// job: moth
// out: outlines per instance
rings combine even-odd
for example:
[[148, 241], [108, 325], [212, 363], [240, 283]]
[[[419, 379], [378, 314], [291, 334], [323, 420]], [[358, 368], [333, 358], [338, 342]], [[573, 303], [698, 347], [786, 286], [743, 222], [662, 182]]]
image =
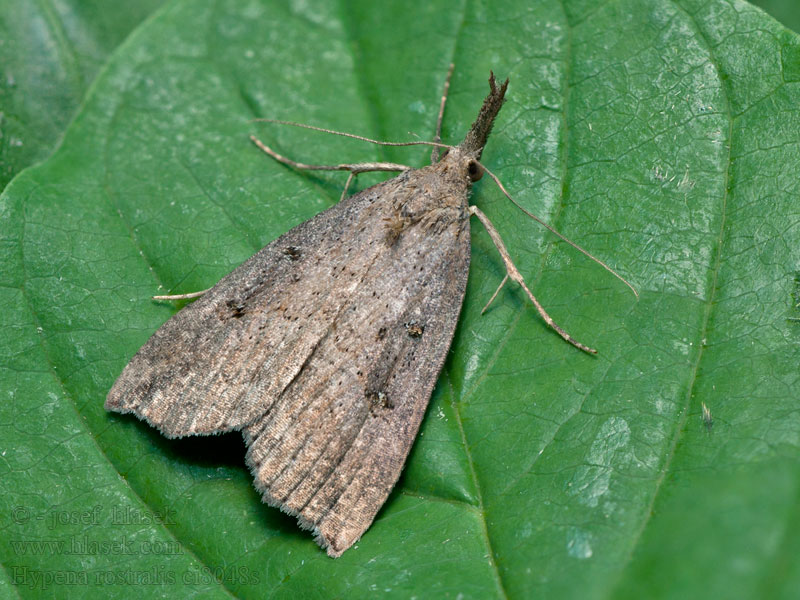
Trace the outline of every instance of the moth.
[[464, 140], [454, 147], [434, 142], [434, 163], [418, 170], [387, 162], [313, 167], [287, 160], [254, 139], [271, 156], [294, 167], [348, 170], [352, 174], [369, 170], [401, 170], [398, 176], [352, 195], [273, 241], [162, 325], [129, 362], [109, 392], [105, 409], [138, 416], [170, 438], [241, 431], [247, 446], [246, 463], [265, 502], [295, 516], [331, 557], [338, 557], [363, 535], [400, 476], [453, 338], [466, 287], [470, 258], [470, 215], [476, 215], [487, 228], [503, 258], [509, 277], [523, 287], [547, 322], [572, 344], [593, 353], [563, 332], [539, 306], [510, 259], [497, 232], [482, 212], [468, 203], [471, 185], [485, 173], [479, 160], [505, 96], [508, 80], [500, 86], [491, 75], [490, 91]]

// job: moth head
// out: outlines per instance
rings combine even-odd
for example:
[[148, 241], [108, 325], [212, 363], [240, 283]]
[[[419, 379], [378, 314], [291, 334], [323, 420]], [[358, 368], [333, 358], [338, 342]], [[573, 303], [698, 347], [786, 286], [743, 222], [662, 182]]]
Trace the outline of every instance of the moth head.
[[475, 182], [481, 179], [485, 171], [478, 159], [478, 151], [465, 151], [463, 148], [456, 146], [447, 149], [440, 159], [438, 164], [442, 165], [443, 169], [452, 173], [457, 177], [463, 180], [465, 178], [471, 182]]

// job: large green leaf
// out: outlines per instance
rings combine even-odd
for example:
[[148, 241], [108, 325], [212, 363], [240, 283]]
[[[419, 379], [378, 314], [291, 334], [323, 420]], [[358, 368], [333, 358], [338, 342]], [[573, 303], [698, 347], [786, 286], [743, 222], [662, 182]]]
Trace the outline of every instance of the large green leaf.
[[57, 144], [95, 75], [112, 50], [148, 15], [160, 4], [162, 0], [110, 3], [105, 0], [0, 0], [0, 190], [22, 169], [46, 157]]
[[[3, 508], [0, 588], [23, 597], [127, 596], [358, 597], [370, 596], [494, 598], [791, 597], [799, 587], [800, 393], [800, 239], [800, 121], [800, 40], [757, 9], [737, 0], [635, 0], [443, 5], [395, 3], [186, 2], [172, 3], [124, 42], [101, 74], [56, 155], [12, 181], [0, 202], [3, 403], [0, 407], [0, 496]], [[483, 158], [524, 205], [615, 266], [639, 288], [639, 300], [599, 267], [534, 227], [484, 179], [473, 197], [501, 230], [512, 256], [554, 318], [579, 339], [600, 349], [596, 358], [581, 354], [547, 329], [518, 289], [508, 284], [484, 316], [479, 313], [504, 273], [487, 233], [474, 223], [471, 278], [458, 332], [404, 476], [368, 533], [340, 559], [330, 560], [290, 518], [262, 504], [243, 463], [244, 446], [238, 437], [169, 441], [135, 418], [111, 416], [102, 409], [105, 394], [128, 359], [175, 308], [148, 298], [160, 290], [187, 292], [207, 287], [262, 245], [336, 201], [345, 177], [301, 174], [266, 159], [246, 139], [254, 131], [288, 156], [317, 163], [386, 158], [421, 166], [427, 153], [412, 149], [388, 151], [330, 136], [250, 122], [253, 117], [287, 118], [393, 140], [432, 135], [443, 77], [451, 60], [457, 64], [445, 120], [445, 139], [459, 142], [485, 94], [489, 69], [511, 78], [509, 96]], [[703, 425], [701, 402], [713, 412], [713, 427]]]

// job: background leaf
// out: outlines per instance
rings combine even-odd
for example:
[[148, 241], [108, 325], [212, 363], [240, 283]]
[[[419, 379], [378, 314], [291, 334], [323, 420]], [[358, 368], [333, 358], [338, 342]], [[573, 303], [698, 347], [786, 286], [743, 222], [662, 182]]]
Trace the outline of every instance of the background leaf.
[[796, 32], [800, 31], [800, 11], [797, 10], [797, 4], [792, 0], [754, 0], [753, 4], [760, 7], [787, 27]]
[[57, 144], [95, 75], [113, 49], [148, 15], [161, 4], [162, 0], [144, 0], [116, 3], [112, 8], [102, 0], [73, 0], [21, 2], [16, 0], [0, 0], [0, 191], [22, 169], [46, 157]]
[[[11, 182], [0, 200], [3, 401], [0, 410], [3, 586], [10, 596], [91, 596], [396, 597], [791, 597], [800, 582], [797, 562], [800, 322], [798, 135], [799, 38], [744, 2], [707, 0], [460, 4], [344, 3], [216, 2], [174, 2], [130, 36], [100, 75], [57, 153]], [[431, 135], [447, 64], [457, 63], [445, 123], [445, 139], [460, 141], [486, 92], [488, 70], [511, 78], [509, 96], [483, 158], [525, 205], [622, 271], [642, 293], [639, 301], [607, 274], [524, 219], [484, 180], [473, 197], [496, 223], [519, 267], [553, 316], [577, 338], [600, 349], [598, 358], [583, 356], [547, 330], [515, 287], [507, 286], [484, 317], [479, 311], [502, 277], [502, 265], [486, 234], [475, 225], [469, 288], [455, 342], [402, 480], [362, 542], [334, 562], [291, 519], [261, 504], [243, 464], [244, 446], [237, 437], [168, 441], [141, 422], [104, 413], [102, 400], [129, 357], [175, 309], [148, 299], [158, 289], [182, 292], [205, 288], [276, 236], [337, 200], [344, 177], [300, 174], [265, 159], [246, 140], [253, 131], [287, 155], [318, 163], [385, 158], [422, 166], [426, 152], [381, 149], [305, 131], [250, 123], [257, 116], [292, 119], [389, 139]], [[713, 427], [702, 424], [701, 401], [713, 411]]]

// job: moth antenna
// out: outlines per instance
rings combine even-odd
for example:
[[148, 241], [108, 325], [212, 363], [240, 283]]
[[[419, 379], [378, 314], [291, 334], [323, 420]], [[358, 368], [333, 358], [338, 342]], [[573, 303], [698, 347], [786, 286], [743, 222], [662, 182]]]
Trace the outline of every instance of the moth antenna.
[[631, 284], [616, 271], [607, 264], [590, 253], [577, 244], [566, 237], [540, 218], [523, 207], [511, 196], [497, 176], [482, 164], [478, 161], [476, 161], [493, 180], [498, 186], [504, 195], [519, 209], [528, 216], [583, 254], [601, 266], [626, 285], [633, 293], [638, 300], [639, 294], [632, 284]]
[[[451, 62], [448, 71], [445, 81], [443, 92], [441, 99], [434, 138], [434, 142], [439, 143], [441, 142], [441, 131], [446, 101], [448, 96], [451, 79], [454, 69], [455, 64]], [[431, 162], [435, 163], [439, 161], [440, 153], [440, 147], [433, 147], [431, 158]]]
[[266, 122], [293, 126], [321, 132], [360, 140], [379, 145], [400, 147], [404, 146], [425, 145], [450, 149], [454, 146], [428, 141], [391, 142], [376, 140], [358, 135], [314, 126], [295, 122], [273, 119], [259, 118], [251, 120], [254, 122]]

